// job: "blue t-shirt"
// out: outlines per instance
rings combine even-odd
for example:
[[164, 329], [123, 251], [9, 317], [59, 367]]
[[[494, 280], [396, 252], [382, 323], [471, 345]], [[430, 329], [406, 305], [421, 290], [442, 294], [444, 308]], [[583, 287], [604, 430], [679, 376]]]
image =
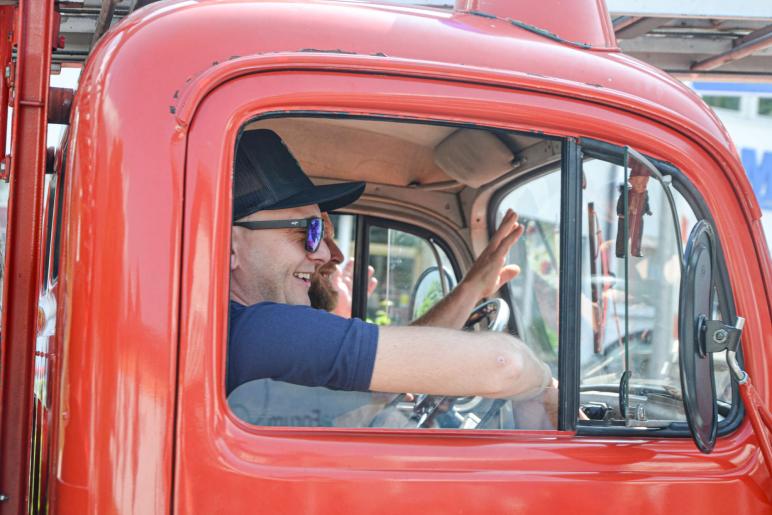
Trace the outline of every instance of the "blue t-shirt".
[[230, 311], [227, 394], [246, 381], [267, 378], [307, 386], [322, 386], [333, 389], [365, 391], [369, 389], [373, 370], [378, 339], [378, 329], [376, 325], [367, 323], [355, 318], [347, 319], [305, 306], [292, 305], [264, 302], [247, 307], [231, 300]]

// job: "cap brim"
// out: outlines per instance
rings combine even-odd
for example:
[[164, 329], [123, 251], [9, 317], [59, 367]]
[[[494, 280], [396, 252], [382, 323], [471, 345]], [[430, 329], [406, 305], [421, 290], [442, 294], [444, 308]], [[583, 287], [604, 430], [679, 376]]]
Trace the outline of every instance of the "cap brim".
[[265, 210], [272, 210], [285, 209], [315, 204], [319, 205], [320, 211], [325, 212], [330, 211], [344, 207], [356, 201], [363, 194], [365, 187], [365, 182], [348, 182], [313, 187], [302, 191], [275, 204]]

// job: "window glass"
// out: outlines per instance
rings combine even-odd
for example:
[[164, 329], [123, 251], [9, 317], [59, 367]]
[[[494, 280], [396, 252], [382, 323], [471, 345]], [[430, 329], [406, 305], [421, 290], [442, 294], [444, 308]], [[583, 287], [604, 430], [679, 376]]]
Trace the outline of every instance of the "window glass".
[[353, 257], [355, 250], [356, 221], [357, 217], [353, 215], [331, 213], [330, 218], [333, 224], [333, 239], [340, 250], [342, 254], [344, 262], [346, 262]]
[[31, 441], [30, 496], [45, 497], [47, 476], [46, 463], [50, 459], [49, 412], [51, 405], [52, 384], [51, 380], [52, 368], [52, 337], [55, 333], [56, 313], [56, 302], [54, 287], [49, 278], [53, 246], [54, 222], [56, 207], [60, 202], [58, 176], [45, 174], [44, 215], [42, 229], [43, 260], [41, 289], [38, 301], [39, 322], [42, 322], [36, 334], [32, 418], [33, 436]]
[[764, 116], [772, 116], [772, 97], [770, 98], [759, 98], [758, 105], [758, 114]]
[[49, 274], [51, 263], [51, 253], [53, 241], [54, 229], [54, 215], [57, 202], [57, 176], [50, 177], [46, 175], [48, 184], [45, 205], [45, 221], [43, 243], [45, 246], [45, 252], [43, 266], [42, 289], [48, 288]]
[[[724, 403], [724, 408], [719, 407], [719, 421], [728, 412], [728, 408], [732, 403], [732, 381], [726, 358], [726, 351], [719, 353], [715, 353], [713, 357], [715, 377], [715, 386], [718, 400]], [[671, 189], [679, 220], [679, 231], [682, 244], [685, 248], [691, 232], [698, 220], [693, 208], [676, 187]], [[720, 304], [718, 292], [714, 286], [714, 311], [711, 319], [718, 320], [725, 320], [723, 313], [723, 308]]]
[[[648, 420], [685, 421], [680, 394], [681, 389], [678, 356], [678, 314], [681, 271], [679, 241], [684, 246], [698, 218], [683, 194], [670, 186], [676, 218], [663, 186], [650, 172], [644, 175], [642, 164], [630, 160], [626, 173], [623, 161], [615, 163], [599, 159], [586, 159], [582, 166], [581, 272], [580, 331], [576, 339], [580, 357], [580, 403], [592, 419], [604, 421], [625, 419], [619, 407], [620, 387], [625, 371], [629, 371], [628, 406]], [[559, 169], [522, 180], [497, 206], [497, 224], [509, 208], [518, 212], [520, 221], [525, 227], [524, 234], [511, 250], [508, 261], [520, 266], [522, 273], [508, 284], [518, 335], [551, 367], [556, 377], [558, 359], [561, 183]], [[732, 401], [732, 387], [725, 360], [718, 355], [714, 358], [718, 399], [728, 406]], [[629, 211], [632, 203], [643, 214], [634, 222]], [[627, 212], [623, 187], [628, 182], [632, 188], [627, 191]], [[720, 308], [716, 299], [716, 318]]]
[[712, 107], [717, 108], [739, 111], [740, 109], [740, 97], [734, 96], [712, 95], [704, 95], [703, 100]]
[[527, 181], [508, 194], [498, 206], [496, 221], [497, 226], [508, 209], [512, 209], [518, 213], [518, 221], [525, 226], [523, 234], [510, 252], [508, 262], [520, 266], [521, 272], [508, 286], [517, 328], [520, 336], [552, 370], [553, 376], [557, 377], [558, 351], [558, 304], [560, 257], [560, 174], [557, 170]]
[[[588, 398], [601, 399], [604, 392], [615, 394], [626, 389], [620, 384], [624, 378], [630, 384], [630, 409], [646, 404], [650, 412], [646, 417], [670, 420], [684, 419], [680, 398], [680, 381], [678, 359], [678, 304], [680, 280], [680, 254], [670, 206], [662, 187], [644, 167], [633, 161], [628, 168], [598, 160], [590, 160], [582, 163], [586, 187], [583, 193], [583, 212], [586, 221], [583, 225], [582, 306], [581, 386]], [[646, 402], [649, 390], [669, 400], [655, 405], [662, 411], [655, 414]], [[681, 218], [680, 223], [685, 230], [694, 222]], [[624, 418], [624, 413], [617, 413], [617, 418]]]
[[[585, 186], [583, 193], [584, 217], [583, 230], [581, 388], [583, 402], [604, 402], [603, 396], [622, 399], [619, 392], [624, 392], [629, 412], [627, 417], [645, 420], [682, 421], [685, 417], [682, 407], [678, 351], [678, 316], [681, 273], [680, 261], [684, 247], [697, 220], [692, 207], [675, 188], [669, 187], [673, 203], [671, 207], [665, 187], [643, 163], [646, 158], [629, 156], [626, 167], [599, 160], [588, 160], [583, 163]], [[725, 359], [718, 355], [714, 357], [717, 398], [729, 406], [732, 401], [731, 382]], [[716, 318], [720, 318], [718, 296], [714, 293]], [[626, 198], [624, 190], [625, 176], [628, 184]]]
[[[325, 265], [313, 276], [309, 294], [312, 307], [330, 312], [340, 316], [348, 318], [352, 316], [353, 278], [353, 257], [355, 250], [356, 217], [352, 215], [332, 214], [329, 218], [329, 223], [325, 220], [325, 237], [331, 253], [331, 261]], [[327, 280], [321, 280], [326, 276]]]
[[[455, 286], [455, 279], [452, 269], [445, 265], [449, 260], [442, 249], [428, 240], [407, 232], [380, 226], [370, 226], [369, 231], [369, 266], [378, 285], [373, 288], [368, 288], [369, 295], [367, 301], [367, 321], [380, 325], [407, 325], [415, 318], [419, 317], [425, 313]], [[439, 273], [440, 267], [444, 268], [444, 274]]]
[[58, 192], [56, 196], [55, 232], [53, 238], [52, 272], [51, 271], [52, 282], [56, 283], [58, 277], [59, 267], [63, 218], [62, 220], [64, 196], [62, 191], [64, 183], [67, 166], [67, 154], [68, 148], [66, 144], [62, 151], [62, 162], [60, 170], [58, 172]]

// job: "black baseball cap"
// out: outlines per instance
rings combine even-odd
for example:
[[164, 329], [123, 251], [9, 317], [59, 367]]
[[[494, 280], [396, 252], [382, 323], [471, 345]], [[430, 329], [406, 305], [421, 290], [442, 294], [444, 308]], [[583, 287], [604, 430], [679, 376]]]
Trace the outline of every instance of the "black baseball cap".
[[238, 220], [258, 211], [284, 209], [308, 205], [317, 204], [322, 212], [329, 211], [345, 206], [357, 200], [365, 189], [365, 182], [349, 182], [317, 186], [313, 184], [300, 167], [297, 161], [279, 136], [271, 130], [259, 129], [243, 133], [237, 145], [234, 172], [234, 194], [233, 221]]

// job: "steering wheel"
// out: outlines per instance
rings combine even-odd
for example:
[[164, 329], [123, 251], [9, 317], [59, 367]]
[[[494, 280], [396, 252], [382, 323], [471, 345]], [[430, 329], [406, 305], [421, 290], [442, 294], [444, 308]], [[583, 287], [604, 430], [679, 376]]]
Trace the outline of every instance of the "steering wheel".
[[486, 329], [490, 331], [502, 332], [507, 329], [510, 317], [510, 310], [509, 306], [503, 299], [495, 298], [482, 303], [473, 309], [463, 327], [464, 330], [472, 330], [476, 325], [485, 320], [488, 322]]
[[[429, 427], [436, 418], [443, 414], [449, 414], [460, 426], [464, 421], [463, 412], [470, 412], [486, 400], [479, 396], [455, 397], [436, 395], [422, 394], [417, 397], [409, 418], [417, 428]], [[510, 317], [510, 309], [506, 301], [497, 298], [483, 302], [473, 309], [463, 327], [464, 330], [471, 331], [479, 329], [481, 324], [489, 331], [501, 332], [507, 330]], [[494, 406], [489, 408], [477, 424], [487, 422], [492, 416], [490, 412], [495, 408], [497, 412], [503, 403], [494, 402]], [[394, 399], [391, 404], [395, 405], [404, 400], [405, 394], [401, 394]]]

